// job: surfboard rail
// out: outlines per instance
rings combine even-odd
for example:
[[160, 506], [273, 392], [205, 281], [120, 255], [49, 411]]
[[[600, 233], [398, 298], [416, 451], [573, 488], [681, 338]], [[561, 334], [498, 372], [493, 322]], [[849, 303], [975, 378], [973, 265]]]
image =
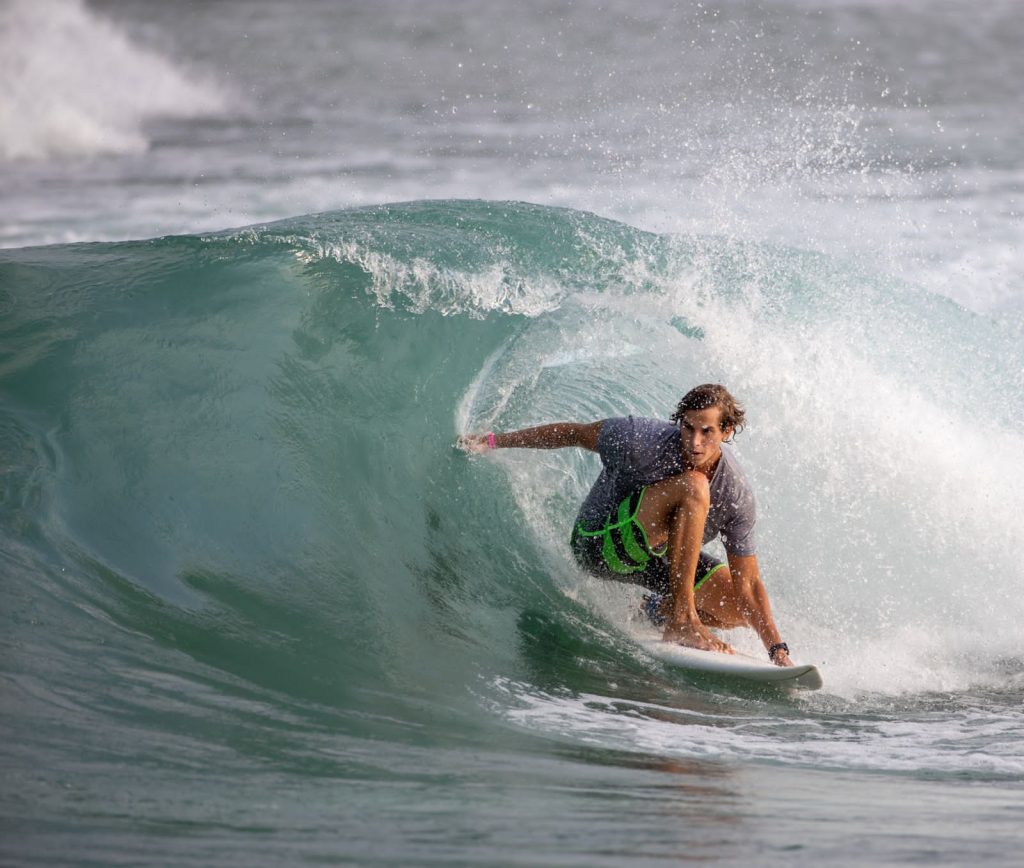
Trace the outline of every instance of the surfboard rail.
[[654, 640], [643, 640], [639, 643], [649, 655], [665, 663], [686, 671], [706, 673], [740, 679], [751, 682], [810, 690], [820, 689], [824, 683], [820, 671], [812, 664], [798, 664], [791, 667], [780, 667], [739, 652], [733, 655], [691, 648], [658, 639]]

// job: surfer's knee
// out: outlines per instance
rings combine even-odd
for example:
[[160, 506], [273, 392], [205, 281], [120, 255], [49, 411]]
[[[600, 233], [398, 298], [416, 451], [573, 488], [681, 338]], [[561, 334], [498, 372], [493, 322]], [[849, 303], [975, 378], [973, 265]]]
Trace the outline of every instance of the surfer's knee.
[[734, 627], [747, 624], [755, 603], [755, 591], [749, 578], [730, 570], [728, 566], [723, 564], [713, 571], [699, 593], [698, 605], [710, 614], [715, 614], [717, 619], [723, 622], [721, 626]]
[[646, 491], [651, 498], [686, 507], [689, 512], [707, 512], [710, 508], [710, 485], [705, 475], [695, 471], [687, 471], [647, 486]]
[[706, 476], [702, 473], [695, 471], [686, 471], [676, 476], [671, 478], [675, 496], [679, 503], [694, 511], [707, 512], [710, 508], [710, 485]]
[[709, 626], [724, 629], [731, 629], [750, 625], [748, 607], [745, 597], [742, 580], [732, 574], [728, 567], [723, 564], [713, 571], [697, 592], [696, 603], [702, 621]]

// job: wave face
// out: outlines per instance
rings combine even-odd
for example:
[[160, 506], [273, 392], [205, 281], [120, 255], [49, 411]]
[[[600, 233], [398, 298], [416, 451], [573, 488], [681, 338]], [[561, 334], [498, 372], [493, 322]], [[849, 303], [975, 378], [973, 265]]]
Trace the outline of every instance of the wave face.
[[[1024, 772], [1018, 699], [1022, 570], [1024, 360], [1018, 328], [818, 255], [718, 239], [652, 235], [584, 213], [507, 202], [422, 202], [327, 213], [234, 232], [126, 243], [57, 246], [0, 252], [0, 529], [8, 720], [24, 760], [6, 759], [20, 787], [43, 786], [52, 817], [69, 808], [59, 784], [70, 754], [97, 770], [88, 798], [120, 805], [131, 786], [153, 786], [159, 811], [199, 823], [188, 796], [196, 769], [220, 768], [203, 786], [222, 807], [244, 776], [284, 794], [297, 774], [346, 818], [355, 841], [368, 815], [315, 783], [343, 779], [371, 787], [438, 780], [438, 763], [465, 779], [497, 741], [528, 764], [534, 738], [563, 749], [708, 759], [999, 780]], [[576, 506], [598, 471], [592, 455], [509, 452], [472, 460], [451, 448], [457, 432], [632, 413], [667, 417], [682, 391], [700, 381], [723, 381], [746, 403], [751, 423], [736, 444], [759, 495], [761, 558], [778, 619], [797, 657], [823, 664], [829, 691], [793, 702], [760, 699], [743, 708], [644, 659], [630, 639], [635, 596], [578, 574], [564, 545]], [[990, 710], [986, 741], [974, 738], [979, 703]], [[41, 858], [61, 852], [28, 836]], [[750, 651], [753, 636], [732, 637]]]

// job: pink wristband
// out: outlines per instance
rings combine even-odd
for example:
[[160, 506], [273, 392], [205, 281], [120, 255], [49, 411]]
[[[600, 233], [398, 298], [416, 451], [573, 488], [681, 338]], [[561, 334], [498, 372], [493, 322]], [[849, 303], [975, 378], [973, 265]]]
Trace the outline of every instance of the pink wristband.
[[495, 435], [493, 431], [487, 433], [487, 444], [489, 449], [493, 450], [497, 448]]

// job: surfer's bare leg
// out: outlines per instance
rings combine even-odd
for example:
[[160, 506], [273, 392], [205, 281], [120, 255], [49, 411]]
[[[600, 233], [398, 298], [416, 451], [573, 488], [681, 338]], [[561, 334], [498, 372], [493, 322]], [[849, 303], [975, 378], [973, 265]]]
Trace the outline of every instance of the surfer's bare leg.
[[[729, 566], [717, 570], [694, 592], [693, 582], [702, 543], [704, 527], [710, 506], [710, 487], [706, 476], [697, 472], [686, 472], [648, 486], [637, 517], [654, 548], [668, 542], [671, 594], [663, 605], [662, 613], [666, 618], [665, 639], [708, 650], [733, 651], [728, 645], [709, 632], [708, 627], [724, 629], [749, 627], [755, 631], [768, 649], [781, 642], [755, 556], [729, 556]], [[779, 651], [773, 660], [780, 665], [792, 665], [784, 651]]]
[[[749, 627], [757, 633], [767, 650], [781, 641], [779, 632], [774, 622], [768, 595], [760, 576], [756, 556], [743, 557], [731, 556], [729, 566], [716, 570], [695, 594], [695, 604], [702, 622], [710, 626], [723, 629]], [[788, 666], [792, 663], [785, 651], [778, 651], [772, 661], [779, 665]]]
[[710, 490], [707, 478], [703, 473], [689, 471], [648, 486], [637, 518], [644, 529], [650, 544], [655, 547], [667, 541], [671, 603], [666, 613], [665, 641], [674, 641], [695, 648], [732, 653], [732, 648], [711, 633], [699, 617], [695, 602], [693, 581], [702, 544], [704, 528], [710, 505]]

